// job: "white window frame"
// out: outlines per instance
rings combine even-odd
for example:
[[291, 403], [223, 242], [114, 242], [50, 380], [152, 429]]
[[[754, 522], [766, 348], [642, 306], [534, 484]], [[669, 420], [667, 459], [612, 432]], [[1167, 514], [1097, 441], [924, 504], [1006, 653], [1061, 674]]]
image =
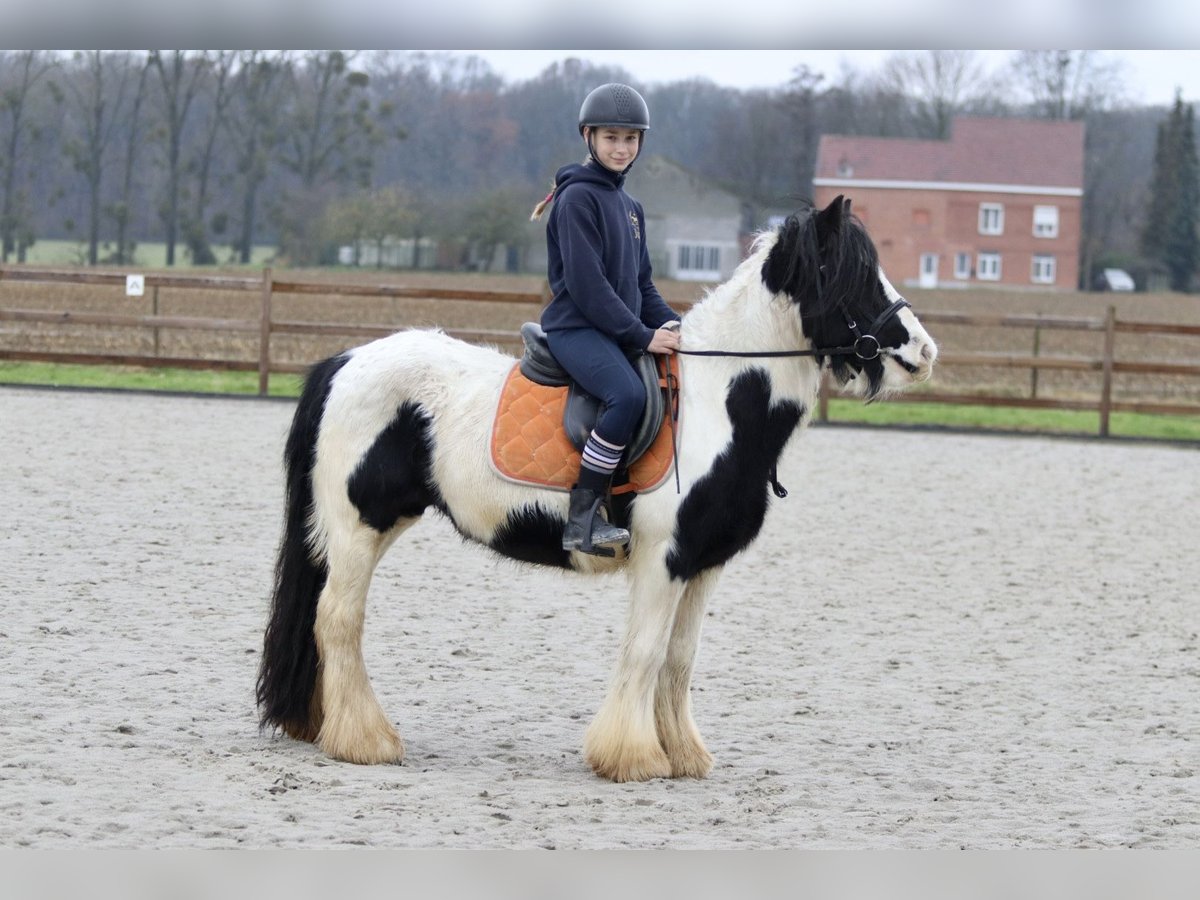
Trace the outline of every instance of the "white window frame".
[[719, 244], [703, 242], [681, 242], [673, 249], [674, 263], [674, 276], [677, 280], [716, 281], [721, 278], [721, 248]]
[[1057, 206], [1051, 205], [1035, 205], [1033, 211], [1033, 235], [1038, 238], [1057, 238], [1059, 233], [1059, 211]]
[[980, 234], [995, 236], [1002, 235], [1004, 228], [1004, 205], [997, 203], [981, 203], [979, 209], [978, 229]]
[[1000, 281], [1002, 272], [1002, 262], [1000, 253], [978, 253], [976, 263], [976, 278], [982, 281]]
[[954, 278], [961, 280], [969, 280], [971, 275], [971, 256], [969, 253], [961, 252], [955, 254], [954, 273]]
[[1038, 284], [1054, 284], [1056, 280], [1057, 268], [1055, 255], [1038, 255], [1032, 256], [1031, 269], [1031, 282]]

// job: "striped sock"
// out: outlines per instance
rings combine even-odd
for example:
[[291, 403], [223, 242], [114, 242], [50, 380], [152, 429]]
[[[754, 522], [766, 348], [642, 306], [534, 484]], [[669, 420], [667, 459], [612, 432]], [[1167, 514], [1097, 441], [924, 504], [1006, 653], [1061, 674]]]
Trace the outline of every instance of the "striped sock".
[[625, 445], [616, 445], [604, 440], [593, 429], [583, 449], [581, 463], [582, 467], [600, 475], [606, 480], [611, 477], [620, 461]]

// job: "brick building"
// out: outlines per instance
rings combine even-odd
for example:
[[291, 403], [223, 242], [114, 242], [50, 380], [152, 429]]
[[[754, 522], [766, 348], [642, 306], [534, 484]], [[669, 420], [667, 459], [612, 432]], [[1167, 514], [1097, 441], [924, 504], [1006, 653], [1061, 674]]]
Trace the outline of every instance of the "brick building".
[[1077, 285], [1083, 187], [1083, 123], [1001, 118], [961, 117], [954, 120], [950, 140], [925, 140], [826, 135], [820, 141], [814, 180], [815, 203], [821, 208], [840, 193], [851, 199], [854, 212], [864, 221], [878, 248], [884, 270], [896, 285], [943, 287], [988, 284], [1074, 291]]

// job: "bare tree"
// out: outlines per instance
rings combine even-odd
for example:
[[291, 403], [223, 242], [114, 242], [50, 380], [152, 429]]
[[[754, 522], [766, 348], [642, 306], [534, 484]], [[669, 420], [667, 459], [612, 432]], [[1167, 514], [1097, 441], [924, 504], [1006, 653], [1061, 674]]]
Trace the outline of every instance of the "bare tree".
[[284, 194], [277, 206], [281, 250], [294, 265], [317, 262], [324, 250], [319, 224], [322, 209], [343, 186], [356, 180], [363, 189], [370, 185], [373, 149], [384, 133], [378, 121], [386, 118], [386, 113], [372, 106], [367, 73], [352, 66], [359, 54], [336, 51], [311, 51], [293, 67], [288, 103], [280, 124], [281, 141], [279, 158], [284, 168], [296, 175], [301, 190]]
[[914, 101], [900, 91], [886, 79], [878, 75], [865, 77], [856, 69], [844, 66], [835, 83], [822, 94], [820, 104], [823, 129], [826, 133], [866, 135], [882, 137], [918, 137], [917, 121], [911, 111]]
[[240, 186], [242, 211], [239, 234], [236, 241], [237, 258], [243, 265], [250, 262], [255, 229], [259, 190], [267, 177], [270, 158], [278, 142], [278, 120], [281, 92], [291, 61], [287, 53], [269, 55], [261, 51], [254, 50], [240, 52], [234, 82], [234, 100], [230, 106], [225, 126], [233, 144]]
[[66, 154], [86, 182], [88, 216], [86, 261], [91, 265], [97, 264], [102, 203], [102, 185], [108, 155], [115, 129], [119, 123], [118, 112], [124, 100], [130, 74], [135, 66], [128, 55], [105, 55], [103, 51], [76, 51], [73, 58], [79, 68], [66, 80], [67, 94], [72, 99], [71, 110], [75, 115], [78, 134], [67, 139], [64, 147]]
[[748, 91], [742, 103], [721, 112], [709, 127], [726, 136], [715, 159], [728, 183], [735, 185], [742, 196], [760, 207], [772, 206], [784, 202], [782, 197], [792, 186], [784, 187], [777, 179], [795, 163], [789, 156], [793, 126], [786, 103], [776, 91], [760, 90]]
[[165, 208], [162, 213], [165, 225], [166, 265], [174, 266], [179, 218], [179, 201], [181, 182], [181, 158], [184, 131], [191, 106], [197, 92], [203, 68], [200, 59], [192, 59], [182, 50], [163, 51], [155, 50], [150, 52], [150, 63], [159, 75], [161, 114], [166, 130], [167, 194]]
[[349, 174], [344, 152], [354, 137], [370, 127], [368, 98], [363, 94], [368, 82], [368, 74], [350, 68], [357, 55], [336, 51], [315, 51], [309, 53], [294, 69], [294, 89], [287, 134], [281, 149], [281, 159], [286, 168], [297, 174], [303, 189], [312, 189], [323, 177], [343, 178]]
[[818, 91], [824, 76], [805, 65], [799, 65], [794, 69], [783, 99], [791, 113], [795, 126], [795, 157], [794, 170], [797, 174], [797, 193], [805, 197], [812, 197], [812, 180], [815, 168], [817, 146], [820, 134], [817, 105]]
[[210, 197], [210, 187], [215, 149], [220, 132], [225, 128], [226, 113], [232, 98], [231, 85], [236, 52], [223, 50], [204, 54], [203, 61], [208, 104], [203, 136], [188, 167], [197, 176], [192, 212], [181, 216], [184, 239], [193, 265], [211, 265], [217, 261], [208, 238], [207, 210]]
[[133, 258], [133, 248], [129, 233], [132, 210], [132, 200], [137, 153], [145, 138], [141, 129], [140, 115], [145, 93], [145, 87], [149, 66], [149, 62], [139, 65], [136, 85], [132, 96], [131, 107], [127, 122], [127, 136], [124, 169], [120, 197], [108, 210], [116, 225], [116, 246], [112, 261], [119, 265], [129, 264]]
[[24, 203], [25, 199], [17, 187], [18, 173], [22, 158], [22, 139], [32, 126], [26, 115], [35, 86], [55, 66], [55, 60], [43, 51], [31, 50], [0, 57], [0, 120], [7, 124], [0, 164], [0, 187], [4, 191], [0, 203], [0, 260], [6, 262], [15, 249], [20, 256], [24, 248], [17, 249], [17, 234], [22, 224]]
[[983, 67], [974, 51], [940, 49], [919, 52], [904, 52], [893, 55], [884, 65], [883, 79], [893, 90], [915, 101], [914, 113], [919, 123], [923, 138], [949, 139], [952, 119], [987, 81]]
[[1088, 113], [1108, 108], [1120, 99], [1123, 74], [1122, 63], [1107, 61], [1096, 52], [1089, 50], [1022, 50], [1015, 56], [1010, 65], [1010, 74], [1016, 87], [1029, 102], [1032, 112], [1039, 117], [1057, 120], [1074, 120], [1084, 118]]

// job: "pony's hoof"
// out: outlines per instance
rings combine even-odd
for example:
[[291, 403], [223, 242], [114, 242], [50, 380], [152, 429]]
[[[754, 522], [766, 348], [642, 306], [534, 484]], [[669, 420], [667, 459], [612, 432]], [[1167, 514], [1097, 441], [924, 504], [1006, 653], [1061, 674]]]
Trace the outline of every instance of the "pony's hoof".
[[400, 764], [405, 756], [405, 748], [399, 734], [388, 724], [385, 728], [375, 728], [353, 737], [348, 738], [344, 736], [336, 737], [325, 728], [318, 742], [321, 749], [329, 756], [335, 759], [362, 765], [393, 764]]
[[702, 745], [684, 752], [674, 752], [670, 754], [671, 775], [675, 778], [686, 778], [703, 779], [711, 772], [713, 765], [713, 757]]
[[665, 753], [658, 744], [651, 747], [637, 749], [626, 747], [607, 752], [586, 751], [585, 755], [588, 763], [598, 776], [616, 782], [644, 781], [659, 778], [672, 778], [672, 766]]

